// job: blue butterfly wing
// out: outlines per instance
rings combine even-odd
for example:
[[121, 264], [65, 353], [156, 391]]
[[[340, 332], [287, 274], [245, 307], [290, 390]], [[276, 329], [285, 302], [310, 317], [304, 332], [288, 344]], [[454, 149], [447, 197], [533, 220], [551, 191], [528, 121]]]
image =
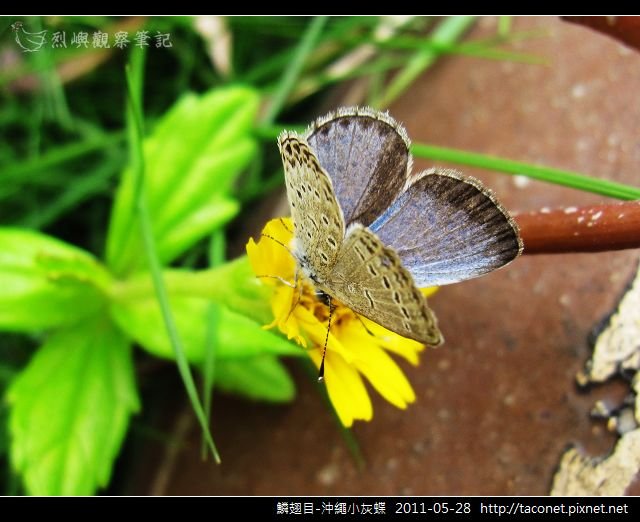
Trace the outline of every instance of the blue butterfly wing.
[[330, 177], [347, 226], [355, 221], [367, 227], [385, 211], [405, 186], [411, 164], [408, 138], [404, 129], [387, 114], [364, 108], [345, 108], [316, 121], [306, 135], [307, 142], [313, 150], [323, 168]]
[[461, 281], [479, 276], [505, 265], [518, 256], [522, 249], [522, 244], [516, 224], [490, 191], [477, 180], [463, 176], [456, 171], [432, 169], [417, 176], [413, 182], [369, 228], [387, 245], [396, 250], [404, 266], [411, 272], [418, 287], [442, 285]]

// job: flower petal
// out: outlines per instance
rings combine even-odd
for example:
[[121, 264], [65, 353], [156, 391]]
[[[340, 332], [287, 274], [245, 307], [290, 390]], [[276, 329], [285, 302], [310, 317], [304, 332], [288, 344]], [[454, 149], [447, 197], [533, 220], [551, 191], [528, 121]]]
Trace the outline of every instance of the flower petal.
[[295, 300], [295, 289], [282, 284], [274, 293], [271, 303], [274, 316], [274, 320], [273, 324], [277, 325], [281, 332], [287, 335], [288, 339], [295, 339], [297, 343], [306, 346], [306, 341], [301, 334], [298, 322], [295, 318], [293, 313], [296, 307]]
[[436, 287], [429, 287], [421, 288], [420, 290], [422, 294], [426, 297], [429, 297], [434, 294], [438, 291], [439, 287], [435, 286]]
[[363, 317], [362, 319], [365, 325], [375, 336], [377, 341], [381, 347], [402, 357], [416, 367], [419, 362], [419, 353], [426, 349], [424, 345], [411, 339], [405, 338]]
[[349, 346], [351, 351], [354, 355], [354, 365], [369, 381], [376, 390], [389, 402], [401, 409], [405, 409], [409, 403], [414, 402], [416, 398], [413, 390], [405, 375], [389, 355], [376, 343], [371, 340], [375, 339], [365, 332], [364, 334], [354, 329], [342, 332], [341, 339], [342, 343]]
[[[355, 420], [371, 420], [373, 413], [372, 404], [363, 377], [389, 402], [402, 410], [417, 399], [407, 378], [388, 352], [397, 354], [414, 365], [418, 365], [419, 353], [426, 347], [420, 343], [403, 337], [363, 317], [358, 316], [337, 300], [331, 301], [334, 306], [330, 331], [328, 331], [329, 308], [318, 299], [310, 282], [299, 278], [295, 260], [288, 246], [292, 240], [292, 221], [287, 218], [271, 220], [265, 227], [260, 241], [256, 243], [251, 239], [247, 245], [247, 253], [256, 274], [266, 276], [263, 281], [273, 287], [271, 302], [274, 320], [269, 327], [277, 326], [282, 333], [306, 347], [309, 341], [307, 352], [317, 367], [321, 364], [323, 348], [327, 342], [325, 365], [325, 381], [328, 395], [343, 426], [350, 427]], [[437, 288], [425, 288], [420, 291], [426, 296], [432, 295]]]
[[[328, 395], [341, 422], [345, 427], [351, 427], [354, 420], [361, 420], [368, 421], [372, 419], [373, 413], [373, 407], [363, 380], [355, 367], [344, 360], [339, 353], [327, 352], [325, 363], [325, 381]], [[318, 368], [322, 357], [321, 350], [313, 350], [308, 353]]]
[[257, 243], [251, 238], [246, 245], [246, 250], [253, 270], [258, 277], [262, 277], [264, 282], [272, 285], [278, 283], [278, 278], [293, 282], [295, 277], [295, 261], [287, 246], [291, 241], [292, 237], [280, 220], [271, 220], [263, 229], [262, 236]]

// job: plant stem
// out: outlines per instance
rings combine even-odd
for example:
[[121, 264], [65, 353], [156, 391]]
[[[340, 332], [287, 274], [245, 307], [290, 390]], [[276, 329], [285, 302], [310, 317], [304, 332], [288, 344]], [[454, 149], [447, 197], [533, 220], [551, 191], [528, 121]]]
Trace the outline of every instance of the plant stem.
[[514, 217], [519, 226], [524, 245], [524, 254], [596, 252], [634, 248], [640, 248], [640, 201], [605, 204], [581, 207], [570, 207], [519, 214]]

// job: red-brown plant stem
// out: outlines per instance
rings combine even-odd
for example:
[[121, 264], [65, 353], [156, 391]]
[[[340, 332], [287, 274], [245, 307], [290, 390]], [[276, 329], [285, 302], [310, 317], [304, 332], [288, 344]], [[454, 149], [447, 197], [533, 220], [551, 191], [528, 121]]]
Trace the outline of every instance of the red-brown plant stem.
[[566, 21], [586, 26], [608, 35], [639, 51], [640, 49], [640, 19], [636, 16], [562, 16], [561, 18]]
[[579, 207], [569, 207], [551, 210], [542, 209], [540, 211], [513, 215], [519, 226], [524, 246], [524, 254], [591, 252], [636, 248], [640, 248], [640, 201]]

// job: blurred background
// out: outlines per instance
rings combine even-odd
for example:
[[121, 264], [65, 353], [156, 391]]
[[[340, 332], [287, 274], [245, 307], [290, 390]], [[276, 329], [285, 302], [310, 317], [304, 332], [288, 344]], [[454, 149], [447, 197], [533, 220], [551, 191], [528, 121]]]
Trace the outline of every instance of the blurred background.
[[[288, 214], [276, 137], [282, 129], [303, 129], [315, 118], [337, 107], [358, 104], [386, 110], [405, 126], [413, 142], [453, 149], [452, 162], [415, 153], [415, 171], [434, 165], [454, 166], [484, 181], [513, 213], [604, 203], [604, 196], [457, 163], [455, 151], [465, 151], [574, 171], [600, 179], [638, 186], [640, 58], [633, 48], [591, 28], [552, 17], [48, 17], [0, 18], [0, 229], [0, 281], [6, 291], [0, 302], [0, 460], [0, 492], [5, 494], [268, 495], [547, 495], [565, 449], [572, 445], [591, 458], [609, 455], [620, 435], [589, 413], [599, 399], [615, 408], [629, 399], [629, 378], [618, 377], [598, 386], [577, 387], [576, 376], [590, 359], [594, 339], [628, 287], [637, 268], [638, 250], [522, 257], [507, 268], [477, 280], [441, 288], [430, 300], [447, 343], [423, 354], [418, 368], [401, 362], [418, 400], [403, 412], [373, 394], [374, 419], [346, 431], [335, 420], [307, 366], [288, 353], [284, 339], [236, 334], [241, 361], [220, 354], [215, 379], [203, 394], [210, 428], [223, 462], [203, 458], [203, 436], [172, 354], [156, 336], [144, 311], [128, 307], [132, 283], [146, 268], [141, 241], [126, 231], [136, 217], [136, 168], [145, 163], [149, 211], [161, 266], [200, 271], [243, 256], [248, 237], [258, 237], [267, 219]], [[198, 386], [207, 381], [206, 356], [188, 354]], [[245, 310], [258, 329], [269, 320], [267, 303]], [[41, 260], [46, 236], [63, 241], [59, 255]], [[75, 346], [84, 355], [103, 345], [104, 359], [66, 354]], [[76, 288], [87, 279], [100, 296]], [[238, 296], [244, 287], [231, 284], [227, 292]], [[136, 132], [136, 99], [142, 121]], [[109, 367], [112, 352], [124, 355]], [[266, 354], [268, 364], [251, 363]]]

